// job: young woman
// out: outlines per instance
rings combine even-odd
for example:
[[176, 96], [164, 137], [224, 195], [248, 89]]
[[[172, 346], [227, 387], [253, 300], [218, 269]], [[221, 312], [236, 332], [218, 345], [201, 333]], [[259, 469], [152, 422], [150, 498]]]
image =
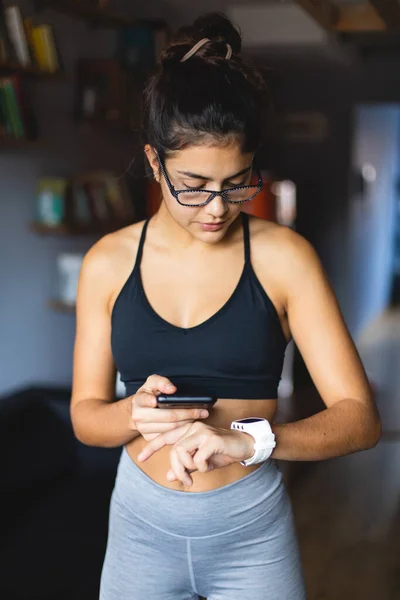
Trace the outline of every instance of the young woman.
[[[137, 223], [101, 239], [85, 256], [78, 291], [73, 391], [71, 412], [76, 435], [84, 444], [123, 448], [111, 504], [109, 536], [101, 583], [101, 600], [186, 600], [204, 595], [209, 600], [303, 600], [305, 593], [291, 511], [276, 460], [321, 460], [371, 447], [379, 440], [380, 423], [362, 365], [343, 321], [336, 300], [313, 248], [299, 235], [285, 227], [245, 215], [240, 208], [263, 187], [254, 158], [266, 127], [266, 89], [258, 72], [240, 60], [240, 35], [224, 16], [213, 14], [197, 19], [192, 27], [182, 28], [163, 55], [157, 72], [149, 82], [145, 96], [145, 151], [155, 178], [160, 182], [163, 200], [157, 215], [144, 223]], [[285, 349], [292, 336], [326, 405], [325, 411], [299, 422], [274, 425], [277, 393]], [[219, 399], [208, 411], [190, 408], [157, 409], [157, 397], [160, 393], [213, 394]], [[127, 398], [114, 402], [116, 368], [126, 385]]]

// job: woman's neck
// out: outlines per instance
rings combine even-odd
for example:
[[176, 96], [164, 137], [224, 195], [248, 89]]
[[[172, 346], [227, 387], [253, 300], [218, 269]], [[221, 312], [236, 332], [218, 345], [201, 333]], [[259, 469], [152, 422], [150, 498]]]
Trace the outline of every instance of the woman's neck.
[[[216, 247], [221, 248], [232, 242], [232, 238], [240, 226], [240, 219], [235, 219], [224, 238], [215, 244], [206, 243], [202, 240], [197, 238], [189, 231], [180, 225], [170, 214], [164, 202], [162, 202], [160, 208], [151, 220], [150, 227], [156, 229], [161, 244], [165, 244], [170, 249], [182, 250], [195, 252], [198, 250], [204, 253], [204, 251], [215, 251]], [[188, 208], [188, 211], [192, 210]]]

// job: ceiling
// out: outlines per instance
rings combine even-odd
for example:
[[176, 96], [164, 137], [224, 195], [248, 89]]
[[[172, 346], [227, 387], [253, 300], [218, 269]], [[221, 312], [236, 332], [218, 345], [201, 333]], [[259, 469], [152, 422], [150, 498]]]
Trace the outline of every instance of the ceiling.
[[372, 0], [361, 2], [357, 0], [152, 0], [148, 2], [138, 2], [134, 9], [137, 16], [156, 17], [164, 18], [170, 25], [172, 29], [191, 22], [200, 14], [215, 11], [223, 11], [242, 29], [244, 45], [252, 47], [270, 45], [278, 46], [297, 45], [332, 45], [332, 41], [355, 39], [380, 41], [387, 40], [400, 44], [400, 2], [396, 0]]
[[379, 31], [400, 28], [400, 3], [396, 0], [372, 0], [361, 2], [357, 0], [297, 0], [293, 2], [289, 0], [190, 0], [152, 0], [152, 2], [140, 3], [150, 5], [149, 10], [171, 15], [179, 20], [179, 15], [186, 22], [201, 13], [212, 11], [220, 11], [228, 13], [237, 8], [241, 10], [277, 6], [297, 4], [307, 14], [322, 28], [329, 31]]

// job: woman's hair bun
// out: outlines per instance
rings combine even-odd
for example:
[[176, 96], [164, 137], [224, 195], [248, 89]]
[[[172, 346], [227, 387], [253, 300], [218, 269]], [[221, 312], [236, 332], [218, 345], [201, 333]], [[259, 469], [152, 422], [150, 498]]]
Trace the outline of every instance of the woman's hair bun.
[[[144, 91], [143, 129], [145, 142], [164, 155], [213, 140], [221, 144], [236, 139], [243, 153], [256, 152], [261, 147], [269, 132], [270, 118], [270, 97], [263, 74], [252, 64], [248, 63], [239, 56], [241, 49], [241, 33], [224, 14], [216, 12], [199, 16], [191, 25], [180, 28], [162, 53], [158, 64]], [[203, 44], [198, 43], [205, 38], [210, 41]]]
[[214, 41], [222, 41], [230, 44], [234, 54], [239, 54], [241, 50], [241, 34], [226, 16], [226, 15], [216, 12], [206, 14], [199, 17], [195, 20], [192, 26], [195, 36], [194, 43], [203, 38], [208, 38]]
[[[226, 53], [226, 46], [227, 42], [231, 46], [233, 55], [239, 54], [241, 50], [241, 34], [224, 13], [215, 12], [202, 15], [197, 18], [192, 25], [184, 26], [177, 30], [169, 45], [164, 51], [161, 56], [161, 61], [164, 65], [170, 62], [179, 61], [185, 53], [199, 41], [204, 38], [208, 38], [213, 42], [221, 43], [220, 53], [222, 58]], [[199, 56], [209, 56], [213, 55], [212, 48], [206, 48], [213, 45], [209, 44], [196, 53]]]

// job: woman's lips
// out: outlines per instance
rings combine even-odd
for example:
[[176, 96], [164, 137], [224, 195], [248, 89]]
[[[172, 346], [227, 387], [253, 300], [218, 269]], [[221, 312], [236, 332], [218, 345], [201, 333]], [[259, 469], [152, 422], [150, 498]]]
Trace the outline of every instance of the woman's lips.
[[205, 231], [209, 231], [214, 232], [212, 231], [217, 231], [223, 228], [225, 221], [220, 221], [222, 222], [214, 223], [199, 223], [200, 227]]

